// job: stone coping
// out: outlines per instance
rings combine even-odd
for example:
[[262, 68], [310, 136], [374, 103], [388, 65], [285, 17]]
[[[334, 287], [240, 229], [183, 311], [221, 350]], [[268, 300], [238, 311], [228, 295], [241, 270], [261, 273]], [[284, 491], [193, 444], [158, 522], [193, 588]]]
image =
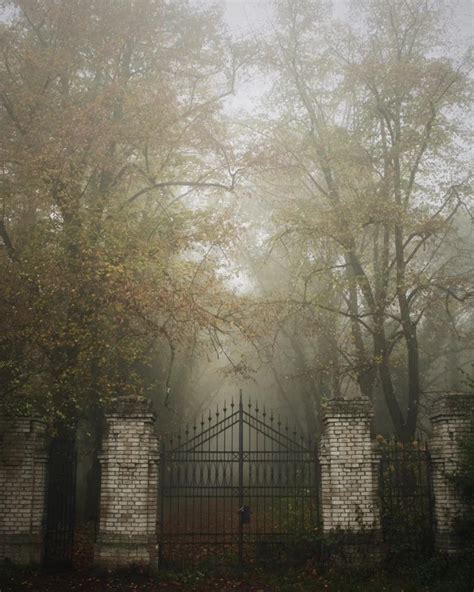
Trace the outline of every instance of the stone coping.
[[474, 393], [453, 393], [441, 397], [435, 401], [430, 418], [432, 422], [436, 422], [436, 421], [446, 417], [460, 417], [469, 418], [469, 414], [474, 413]]
[[46, 427], [48, 423], [42, 418], [37, 416], [19, 415], [6, 415], [0, 413], [0, 425], [11, 427], [16, 427], [20, 425], [27, 425], [31, 429], [32, 424], [41, 424]]
[[148, 418], [154, 421], [155, 415], [152, 405], [152, 401], [144, 397], [131, 395], [133, 396], [124, 396], [113, 399], [106, 413], [107, 418], [123, 417], [126, 418]]
[[323, 419], [340, 415], [347, 416], [362, 416], [371, 417], [374, 413], [372, 404], [369, 400], [360, 398], [358, 399], [341, 399], [337, 398], [329, 401], [327, 405], [323, 409]]

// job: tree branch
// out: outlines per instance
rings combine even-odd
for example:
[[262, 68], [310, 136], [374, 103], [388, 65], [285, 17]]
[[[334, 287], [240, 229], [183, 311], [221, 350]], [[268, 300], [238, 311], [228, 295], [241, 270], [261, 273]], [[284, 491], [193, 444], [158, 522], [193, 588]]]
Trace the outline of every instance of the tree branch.
[[7, 255], [12, 262], [18, 262], [18, 256], [16, 251], [12, 243], [3, 220], [0, 220], [0, 237], [2, 238], [7, 254]]
[[235, 180], [236, 176], [240, 170], [231, 174], [231, 184], [227, 185], [217, 182], [182, 181], [159, 182], [147, 187], [143, 188], [127, 199], [126, 202], [128, 204], [132, 203], [145, 194], [155, 190], [171, 187], [188, 187], [196, 189], [203, 188], [216, 188], [231, 192], [235, 189]]

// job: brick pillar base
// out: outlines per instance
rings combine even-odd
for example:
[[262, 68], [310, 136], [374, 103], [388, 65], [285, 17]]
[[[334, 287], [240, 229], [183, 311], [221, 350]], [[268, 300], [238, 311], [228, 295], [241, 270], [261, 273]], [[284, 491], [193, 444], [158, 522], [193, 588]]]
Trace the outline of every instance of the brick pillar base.
[[0, 419], [0, 560], [7, 559], [20, 565], [40, 564], [43, 558], [44, 544], [43, 523], [44, 525], [47, 452], [46, 424], [39, 419], [23, 417], [9, 417]]
[[459, 441], [470, 433], [474, 414], [474, 394], [453, 394], [442, 397], [435, 403], [431, 417], [433, 432], [430, 443], [433, 472], [433, 489], [435, 502], [436, 546], [441, 553], [455, 554], [462, 551], [462, 543], [456, 533], [455, 522], [457, 518], [461, 518], [468, 509], [456, 490], [450, 478], [457, 470], [460, 459]]
[[158, 478], [157, 469], [158, 453], [154, 425], [155, 418], [148, 400], [138, 397], [125, 397], [116, 400], [113, 411], [106, 415], [107, 429], [99, 459], [101, 464], [101, 486], [99, 531], [95, 551], [94, 563], [101, 568], [110, 569], [137, 566], [148, 569], [156, 567], [157, 561], [157, 538], [156, 534]]
[[378, 502], [378, 486], [376, 469], [378, 458], [372, 448], [370, 424], [373, 413], [370, 403], [362, 399], [353, 400], [333, 399], [325, 410], [323, 421], [323, 434], [320, 453], [321, 481], [321, 503], [323, 532], [333, 539], [347, 560], [357, 563], [366, 563], [369, 558], [376, 562], [382, 558], [381, 549], [380, 512]]

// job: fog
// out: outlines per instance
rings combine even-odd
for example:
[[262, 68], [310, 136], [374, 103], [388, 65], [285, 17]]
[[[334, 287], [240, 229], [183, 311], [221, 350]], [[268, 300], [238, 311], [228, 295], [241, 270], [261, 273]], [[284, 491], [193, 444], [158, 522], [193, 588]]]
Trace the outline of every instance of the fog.
[[472, 389], [473, 301], [471, 158], [473, 4], [468, 0], [452, 2], [354, 2], [284, 1], [146, 2], [76, 3], [68, 14], [63, 3], [2, 3], [2, 185], [0, 229], [2, 403], [7, 407], [32, 408], [60, 423], [66, 418], [94, 420], [117, 394], [140, 393], [154, 400], [160, 432], [168, 434], [244, 393], [244, 397], [274, 410], [307, 436], [320, 434], [323, 407], [332, 398], [370, 398], [375, 408], [374, 433], [404, 438], [425, 437], [430, 429], [428, 418], [433, 400], [441, 393]]

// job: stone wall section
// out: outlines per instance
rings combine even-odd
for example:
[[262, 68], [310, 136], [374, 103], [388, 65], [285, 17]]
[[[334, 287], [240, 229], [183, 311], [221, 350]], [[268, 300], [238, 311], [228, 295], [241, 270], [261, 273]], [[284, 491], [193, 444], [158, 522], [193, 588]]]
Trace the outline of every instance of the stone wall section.
[[436, 546], [439, 551], [451, 554], [461, 550], [461, 544], [456, 535], [455, 522], [456, 518], [462, 516], [467, 509], [455, 488], [450, 478], [458, 469], [460, 458], [459, 441], [468, 434], [472, 428], [474, 409], [474, 394], [450, 394], [441, 398], [435, 403], [431, 417], [433, 432], [430, 442], [432, 465], [432, 475], [435, 511], [436, 533]]
[[24, 417], [5, 417], [0, 420], [0, 560], [7, 559], [20, 565], [39, 564], [43, 561], [47, 462], [48, 458], [47, 449], [46, 424], [39, 419]]
[[95, 550], [95, 564], [103, 568], [112, 569], [136, 565], [148, 568], [155, 566], [157, 558], [157, 538], [156, 533], [157, 511], [157, 465], [158, 459], [157, 440], [154, 430], [154, 418], [149, 401], [138, 397], [126, 397], [116, 401], [112, 412], [106, 414], [107, 428], [100, 457], [101, 471], [100, 517], [98, 537]]
[[324, 532], [349, 531], [356, 533], [379, 531], [380, 527], [380, 515], [378, 503], [378, 489], [377, 475], [378, 457], [372, 447], [370, 426], [373, 413], [369, 402], [361, 399], [353, 400], [333, 399], [327, 407], [323, 421], [323, 436], [321, 442], [319, 462], [321, 469], [321, 509]]

